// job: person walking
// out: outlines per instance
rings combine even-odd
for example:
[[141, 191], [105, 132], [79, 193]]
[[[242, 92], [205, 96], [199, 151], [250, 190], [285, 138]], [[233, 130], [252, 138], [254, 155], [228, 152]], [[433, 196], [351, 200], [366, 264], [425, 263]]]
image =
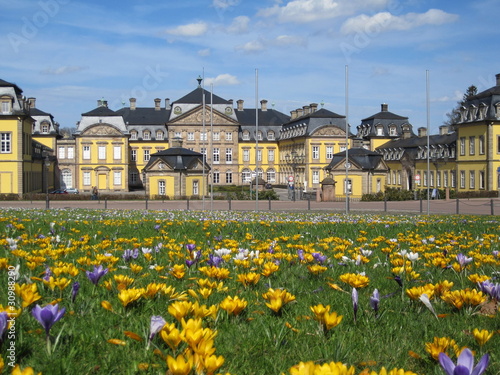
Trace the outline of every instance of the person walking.
[[97, 186], [93, 186], [92, 191], [92, 200], [97, 200], [98, 198], [98, 190]]

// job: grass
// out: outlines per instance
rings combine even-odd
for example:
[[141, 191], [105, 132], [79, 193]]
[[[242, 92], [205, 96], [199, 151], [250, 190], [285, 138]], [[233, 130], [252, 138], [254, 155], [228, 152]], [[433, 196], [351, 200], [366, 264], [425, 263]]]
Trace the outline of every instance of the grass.
[[[203, 326], [217, 332], [213, 344], [216, 356], [223, 356], [224, 364], [214, 373], [247, 374], [282, 374], [300, 362], [341, 362], [354, 367], [357, 375], [365, 369], [378, 372], [382, 367], [403, 369], [419, 374], [444, 374], [439, 365], [425, 349], [437, 336], [454, 340], [458, 348], [467, 347], [476, 352], [476, 362], [485, 352], [491, 356], [487, 374], [500, 374], [499, 317], [498, 307], [485, 313], [484, 305], [495, 303], [485, 296], [482, 305], [466, 305], [459, 309], [437, 296], [430, 299], [438, 318], [417, 299], [413, 301], [406, 292], [409, 288], [453, 281], [452, 290], [479, 289], [474, 278], [485, 277], [498, 284], [500, 259], [498, 254], [500, 221], [494, 218], [463, 216], [394, 216], [319, 214], [282, 214], [242, 212], [125, 211], [59, 210], [2, 210], [0, 217], [0, 276], [7, 282], [9, 266], [19, 266], [18, 286], [35, 282], [41, 299], [25, 307], [15, 323], [16, 363], [44, 374], [165, 374], [168, 370], [166, 357], [183, 353], [189, 344], [182, 342], [176, 350], [171, 349], [158, 332], [147, 349], [151, 316], [159, 315], [182, 330], [181, 325], [167, 310], [175, 301], [184, 300], [217, 307], [228, 296], [237, 296], [249, 303], [240, 315], [234, 316], [219, 308], [215, 315], [203, 319]], [[45, 349], [45, 333], [30, 312], [34, 306], [57, 302], [66, 309], [65, 315], [51, 330], [52, 342], [59, 341], [51, 355]], [[153, 283], [160, 283], [178, 293], [160, 292], [148, 299], [143, 293], [136, 301], [124, 306], [117, 297], [121, 289], [144, 288]], [[326, 332], [314, 317], [310, 307], [319, 304], [328, 305], [343, 318], [340, 324]], [[340, 275], [364, 273], [369, 279], [369, 286], [357, 288], [359, 296], [357, 316], [355, 321], [350, 285], [341, 281]], [[276, 312], [269, 309], [263, 296], [270, 288], [286, 290], [296, 298]], [[228, 277], [219, 279], [202, 273], [212, 255], [221, 249], [230, 250], [219, 267], [228, 270]], [[197, 264], [186, 268], [183, 277], [173, 277], [171, 269], [184, 263], [189, 254], [186, 244], [194, 244], [201, 255]], [[262, 274], [266, 263], [278, 264], [280, 269], [268, 276], [261, 275], [256, 285], [244, 286], [237, 277], [251, 272]], [[42, 282], [48, 268], [56, 279], [66, 278], [71, 282], [62, 291]], [[95, 287], [85, 275], [98, 263], [109, 270]], [[202, 298], [198, 281], [204, 278], [217, 284], [208, 298]], [[472, 332], [476, 328], [496, 333], [481, 347]], [[312, 253], [326, 255], [324, 272], [314, 275], [307, 266], [320, 265]], [[380, 308], [377, 313], [370, 307], [370, 297], [376, 288], [380, 293]], [[472, 258], [472, 262], [460, 269], [456, 256], [460, 253]], [[133, 280], [130, 286], [119, 286], [116, 275], [125, 275]], [[8, 370], [7, 341], [4, 337], [0, 353]], [[75, 281], [81, 285], [75, 301], [71, 301], [71, 286]], [[138, 249], [138, 256], [128, 261], [123, 258], [124, 251]], [[400, 255], [406, 252], [419, 253], [419, 259], [413, 262]], [[6, 308], [9, 295], [1, 293], [0, 303]], [[235, 260], [235, 255], [247, 252], [247, 260]], [[128, 337], [126, 332], [134, 332], [142, 341]], [[16, 293], [16, 306], [20, 306], [24, 299]], [[103, 308], [102, 301], [108, 301], [112, 310]], [[395, 280], [396, 273], [403, 281], [402, 288]], [[455, 359], [454, 350], [448, 349], [448, 354]], [[362, 256], [362, 251], [373, 251], [370, 255]], [[117, 346], [110, 339], [122, 340]], [[306, 259], [298, 257], [302, 250]]]

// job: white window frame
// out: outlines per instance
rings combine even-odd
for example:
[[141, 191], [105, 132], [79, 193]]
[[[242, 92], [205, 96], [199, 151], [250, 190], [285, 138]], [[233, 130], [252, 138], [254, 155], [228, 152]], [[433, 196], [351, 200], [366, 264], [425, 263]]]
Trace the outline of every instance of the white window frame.
[[273, 149], [269, 149], [268, 152], [268, 162], [274, 162], [275, 160], [275, 150]]
[[91, 147], [89, 145], [85, 145], [83, 146], [82, 159], [85, 160], [90, 160], [91, 158]]
[[244, 131], [242, 135], [242, 140], [250, 140], [250, 133], [248, 131]]
[[326, 159], [328, 159], [328, 160], [333, 158], [333, 146], [326, 146]]
[[102, 145], [98, 146], [98, 159], [101, 160], [105, 160], [106, 158], [106, 146], [100, 146]]
[[130, 161], [136, 162], [137, 160], [137, 149], [132, 149], [130, 152]]
[[190, 141], [194, 141], [195, 139], [194, 132], [188, 132], [187, 135], [187, 140]]
[[207, 132], [200, 132], [200, 141], [207, 141]]
[[225, 132], [225, 140], [228, 141], [232, 141], [233, 139], [233, 133], [231, 132]]
[[74, 157], [74, 147], [72, 146], [68, 146], [67, 149], [67, 159], [73, 159]]
[[469, 155], [475, 155], [475, 136], [470, 136], [469, 139]]
[[158, 183], [158, 194], [161, 195], [161, 196], [166, 195], [166, 181], [164, 180], [159, 180]]
[[215, 141], [220, 141], [220, 132], [213, 132], [212, 135], [212, 140]]
[[312, 183], [315, 184], [319, 184], [320, 180], [320, 174], [319, 170], [313, 170], [312, 173]]
[[137, 140], [138, 138], [138, 133], [137, 131], [134, 131], [130, 132], [130, 139], [133, 140]]
[[231, 170], [227, 170], [225, 174], [226, 184], [232, 184], [233, 182], [233, 174]]
[[121, 160], [121, 146], [114, 146], [113, 149], [113, 156], [114, 160]]
[[266, 173], [267, 181], [270, 183], [272, 183], [276, 181], [276, 173], [274, 169], [269, 169]]
[[122, 175], [121, 171], [114, 171], [113, 176], [113, 183], [116, 187], [118, 185], [119, 187], [122, 183]]
[[156, 133], [156, 140], [163, 140], [164, 138], [164, 132], [160, 130], [157, 130]]
[[316, 160], [320, 158], [320, 155], [319, 146], [312, 146], [312, 159], [315, 159]]
[[193, 196], [194, 195], [198, 195], [199, 193], [199, 181], [197, 180], [193, 180], [192, 187]]
[[476, 171], [472, 170], [470, 171], [469, 172], [469, 188], [471, 189], [475, 189], [475, 172]]
[[232, 148], [226, 148], [226, 163], [232, 163]]
[[271, 141], [275, 140], [275, 135], [274, 131], [268, 131], [267, 136], [268, 140]]
[[257, 150], [257, 161], [260, 162], [262, 161], [262, 150]]
[[218, 171], [214, 171], [212, 175], [212, 180], [214, 184], [219, 184], [220, 182], [220, 172]]
[[83, 185], [86, 186], [90, 186], [91, 184], [91, 172], [87, 171], [84, 171], [83, 174]]
[[143, 160], [146, 162], [150, 160], [150, 151], [149, 149], [145, 149], [144, 151], [143, 149]]
[[61, 159], [65, 159], [66, 157], [66, 148], [63, 146], [59, 146], [58, 149], [58, 158]]
[[244, 149], [243, 152], [243, 161], [245, 162], [249, 162], [250, 160], [250, 150], [246, 149]]
[[213, 148], [213, 162], [217, 164], [220, 163], [220, 150], [217, 146], [216, 148]]

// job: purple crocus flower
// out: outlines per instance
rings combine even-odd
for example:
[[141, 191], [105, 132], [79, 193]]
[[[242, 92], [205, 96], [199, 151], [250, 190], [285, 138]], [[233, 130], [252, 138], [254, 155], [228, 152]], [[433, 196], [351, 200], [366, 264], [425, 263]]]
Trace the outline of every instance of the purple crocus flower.
[[458, 262], [461, 268], [464, 268], [468, 264], [473, 261], [473, 258], [471, 257], [467, 257], [461, 253], [459, 253], [458, 255], [457, 253], [456, 259]]
[[312, 254], [313, 258], [319, 263], [323, 263], [327, 260], [327, 256], [320, 254], [322, 253], [315, 252], [313, 253]]
[[72, 297], [71, 295], [72, 302], [74, 302], [78, 293], [80, 286], [79, 282], [74, 282], [72, 285]]
[[158, 224], [154, 226], [154, 229], [158, 231], [161, 227], [162, 226]]
[[49, 266], [47, 266], [45, 270], [45, 274], [43, 278], [43, 280], [48, 281], [50, 281], [50, 276], [51, 278], [52, 274], [51, 270]]
[[353, 287], [352, 294], [352, 299], [354, 315], [354, 322], [356, 322], [357, 313], [358, 309], [358, 294], [357, 289]]
[[377, 313], [379, 308], [379, 304], [380, 300], [379, 293], [378, 289], [375, 289], [371, 297], [370, 298], [370, 304], [373, 310]]
[[304, 261], [305, 257], [304, 259], [304, 251], [303, 249], [299, 249], [298, 251], [297, 249], [297, 254], [300, 261]]
[[213, 254], [210, 254], [207, 263], [209, 266], [218, 267], [219, 267], [223, 260], [222, 258], [218, 256], [214, 256]]
[[161, 331], [161, 329], [165, 326], [166, 322], [162, 316], [152, 316], [151, 319], [150, 326], [150, 330], [149, 341], [151, 341], [156, 334]]
[[484, 293], [488, 295], [493, 299], [498, 300], [500, 300], [500, 284], [498, 283], [493, 284], [490, 280], [486, 280], [486, 281], [479, 283], [478, 284], [479, 289]]
[[132, 258], [136, 260], [139, 254], [139, 250], [137, 248], [133, 250], [129, 249], [126, 249], [123, 254], [122, 257], [126, 262], [130, 261]]
[[0, 313], [0, 344], [3, 340], [3, 337], [7, 330], [9, 317], [7, 313], [7, 312], [4, 311]]
[[52, 326], [64, 316], [66, 310], [65, 308], [59, 309], [58, 303], [53, 305], [49, 304], [42, 308], [40, 305], [36, 305], [32, 310], [32, 314], [35, 318], [42, 326], [45, 330], [47, 337], [49, 334], [50, 330]]
[[91, 282], [95, 285], [97, 285], [101, 277], [108, 273], [109, 269], [103, 269], [102, 265], [98, 265], [100, 266], [94, 266], [94, 270], [92, 272], [90, 271], [86, 271], [87, 276]]
[[187, 250], [190, 252], [192, 252], [196, 247], [196, 245], [194, 244], [189, 244], [185, 245]]
[[456, 366], [451, 359], [444, 353], [439, 353], [439, 362], [441, 366], [444, 370], [447, 375], [479, 375], [483, 374], [487, 367], [489, 362], [489, 355], [485, 354], [478, 363], [474, 369], [474, 357], [469, 348], [465, 348], [460, 354], [457, 360]]

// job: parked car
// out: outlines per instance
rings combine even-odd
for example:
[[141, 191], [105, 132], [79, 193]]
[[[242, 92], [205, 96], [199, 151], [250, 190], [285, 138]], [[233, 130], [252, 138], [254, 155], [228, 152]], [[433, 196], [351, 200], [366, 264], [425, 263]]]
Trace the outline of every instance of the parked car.
[[54, 190], [48, 193], [51, 194], [67, 194], [69, 193], [65, 190], [61, 189], [58, 189]]
[[67, 188], [65, 191], [69, 194], [79, 194], [79, 190], [75, 188]]

